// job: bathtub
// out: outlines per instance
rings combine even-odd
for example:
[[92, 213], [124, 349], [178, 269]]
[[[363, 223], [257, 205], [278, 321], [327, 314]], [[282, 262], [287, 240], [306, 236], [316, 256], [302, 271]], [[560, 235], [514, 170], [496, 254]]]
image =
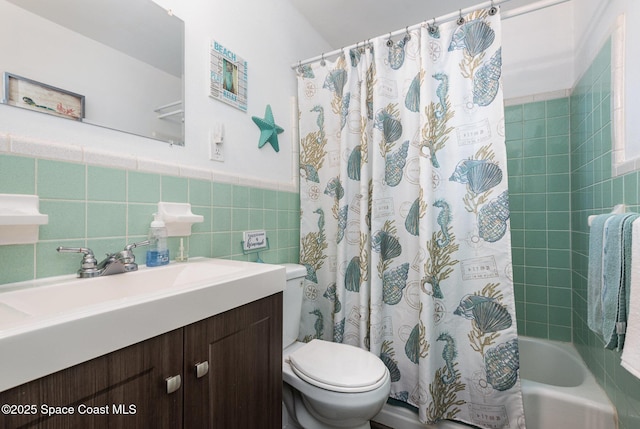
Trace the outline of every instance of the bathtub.
[[[520, 337], [520, 371], [527, 429], [548, 429], [552, 428], [573, 429], [617, 429], [617, 418], [615, 409], [604, 392], [588, 369], [572, 344], [527, 337]], [[420, 423], [416, 412], [407, 408], [385, 404], [384, 409], [372, 420], [395, 429], [468, 429], [469, 426], [447, 421], [440, 422], [436, 425], [426, 426]]]

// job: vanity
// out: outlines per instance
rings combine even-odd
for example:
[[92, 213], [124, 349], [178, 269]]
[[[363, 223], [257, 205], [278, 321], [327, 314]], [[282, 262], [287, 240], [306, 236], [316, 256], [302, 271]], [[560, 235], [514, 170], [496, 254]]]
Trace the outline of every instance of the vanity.
[[75, 428], [280, 428], [282, 395], [281, 355], [282, 345], [282, 291], [286, 282], [284, 268], [276, 265], [204, 258], [195, 258], [186, 263], [153, 268], [141, 267], [138, 271], [113, 276], [82, 279], [66, 276], [0, 286], [0, 407], [0, 427]]

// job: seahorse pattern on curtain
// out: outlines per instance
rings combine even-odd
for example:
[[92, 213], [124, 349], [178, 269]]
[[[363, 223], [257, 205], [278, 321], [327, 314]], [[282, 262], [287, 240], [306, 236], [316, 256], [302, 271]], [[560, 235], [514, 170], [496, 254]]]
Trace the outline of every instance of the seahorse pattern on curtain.
[[396, 41], [383, 37], [373, 40], [373, 48], [355, 48], [333, 61], [299, 68], [301, 235], [300, 262], [307, 267], [300, 341], [318, 338], [356, 345], [379, 355], [392, 374], [392, 397], [419, 408], [419, 417], [426, 424], [449, 418], [485, 428], [524, 428], [511, 264], [503, 104], [501, 82], [500, 18], [479, 10], [470, 14], [463, 25], [452, 22], [435, 27], [424, 25]]

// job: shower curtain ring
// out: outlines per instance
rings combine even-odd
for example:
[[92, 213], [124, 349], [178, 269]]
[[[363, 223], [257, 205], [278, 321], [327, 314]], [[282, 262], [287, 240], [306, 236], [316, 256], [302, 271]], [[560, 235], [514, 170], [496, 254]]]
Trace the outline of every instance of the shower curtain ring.
[[405, 40], [407, 41], [411, 40], [411, 35], [408, 29], [408, 25], [405, 29], [406, 34], [405, 36]]
[[491, 0], [491, 6], [488, 12], [488, 13], [490, 16], [494, 16], [498, 11], [498, 9], [494, 6], [494, 2], [495, 1]]
[[436, 25], [436, 19], [434, 16], [433, 21], [430, 25], [429, 23], [427, 24], [428, 28], [428, 31], [430, 35], [434, 36], [437, 34], [438, 28]]
[[390, 31], [389, 36], [389, 37], [386, 43], [386, 44], [388, 47], [392, 47], [393, 46], [393, 42], [391, 38], [392, 37], [392, 33]]
[[465, 22], [465, 20], [462, 15], [461, 8], [459, 11], [459, 17], [457, 21], [456, 21], [458, 25], [463, 25]]
[[302, 73], [303, 72], [302, 63], [301, 65], [301, 60], [299, 60], [298, 67], [297, 69], [299, 73]]
[[320, 64], [321, 66], [325, 66], [326, 64], [325, 58], [324, 57], [324, 53], [322, 53], [321, 58]]

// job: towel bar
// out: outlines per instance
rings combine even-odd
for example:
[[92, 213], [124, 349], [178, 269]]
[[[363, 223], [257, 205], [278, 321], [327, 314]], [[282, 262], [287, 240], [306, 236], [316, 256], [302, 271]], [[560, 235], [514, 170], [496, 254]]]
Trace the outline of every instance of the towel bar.
[[[613, 211], [612, 209], [611, 214], [620, 214], [625, 213], [626, 209], [626, 208], [625, 204], [619, 204], [614, 206]], [[591, 226], [592, 222], [596, 215], [590, 215], [588, 218], [588, 225]]]

